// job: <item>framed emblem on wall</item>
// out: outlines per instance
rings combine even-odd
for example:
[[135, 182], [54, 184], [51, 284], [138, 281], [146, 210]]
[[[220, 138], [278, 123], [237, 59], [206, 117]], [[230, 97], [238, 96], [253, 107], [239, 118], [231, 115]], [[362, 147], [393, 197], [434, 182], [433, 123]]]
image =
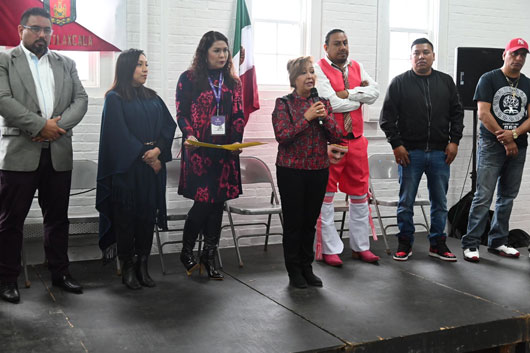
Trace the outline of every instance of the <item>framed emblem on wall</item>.
[[75, 22], [76, 18], [76, 0], [44, 0], [44, 9], [50, 14], [52, 19], [52, 23], [61, 26], [74, 22]]

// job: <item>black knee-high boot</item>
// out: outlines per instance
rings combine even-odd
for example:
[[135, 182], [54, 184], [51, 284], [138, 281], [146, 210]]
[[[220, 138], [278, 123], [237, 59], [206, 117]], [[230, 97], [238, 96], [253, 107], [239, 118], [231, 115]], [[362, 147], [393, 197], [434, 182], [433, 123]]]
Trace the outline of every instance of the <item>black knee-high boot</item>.
[[199, 266], [193, 253], [193, 249], [195, 244], [195, 242], [186, 241], [186, 239], [184, 236], [182, 250], [180, 256], [180, 260], [184, 266], [186, 270], [187, 276], [191, 276], [192, 272], [198, 269]]
[[191, 276], [192, 272], [198, 269], [199, 266], [193, 253], [193, 251], [198, 234], [200, 230], [194, 228], [196, 228], [193, 221], [189, 216], [185, 223], [184, 229], [183, 240], [183, 245], [182, 250], [180, 255], [180, 259], [186, 270], [187, 275]]
[[142, 287], [140, 284], [136, 275], [136, 268], [137, 264], [134, 257], [121, 257], [122, 265], [122, 283], [126, 285], [130, 289], [141, 289]]
[[205, 246], [200, 258], [201, 270], [205, 268], [210, 279], [221, 280], [225, 277], [220, 273], [215, 260], [215, 256], [220, 237], [222, 218], [223, 210], [223, 206], [222, 202], [217, 204], [211, 204], [204, 230], [204, 234]]
[[149, 287], [155, 287], [156, 285], [152, 278], [150, 276], [148, 272], [148, 260], [149, 256], [145, 255], [141, 255], [140, 257], [139, 255], [139, 261], [138, 265], [136, 269], [136, 275], [139, 282], [142, 286]]
[[210, 279], [223, 280], [224, 276], [219, 272], [215, 258], [216, 248], [218, 247], [206, 244], [200, 258], [201, 269], [201, 273], [205, 269]]

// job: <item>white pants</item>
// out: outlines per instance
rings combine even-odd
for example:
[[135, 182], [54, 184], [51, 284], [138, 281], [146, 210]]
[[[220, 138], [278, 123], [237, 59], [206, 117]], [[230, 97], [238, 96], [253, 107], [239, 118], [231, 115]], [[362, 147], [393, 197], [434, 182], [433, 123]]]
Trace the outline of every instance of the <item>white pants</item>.
[[[367, 194], [359, 196], [353, 195], [349, 195], [349, 241], [351, 249], [357, 252], [369, 250], [370, 246], [369, 237], [371, 231], [369, 206]], [[333, 201], [335, 193], [331, 192], [327, 192], [321, 209], [321, 213], [317, 225], [316, 250], [316, 258], [320, 259], [322, 254], [338, 254], [342, 253], [344, 246], [336, 229], [334, 218], [335, 216]]]

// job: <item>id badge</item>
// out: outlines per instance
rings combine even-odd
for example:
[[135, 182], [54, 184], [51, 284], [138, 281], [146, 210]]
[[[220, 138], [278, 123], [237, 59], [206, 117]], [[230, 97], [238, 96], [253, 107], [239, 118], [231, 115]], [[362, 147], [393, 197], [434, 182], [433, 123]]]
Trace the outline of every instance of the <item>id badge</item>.
[[221, 115], [213, 115], [211, 119], [211, 134], [214, 135], [225, 135], [225, 116]]

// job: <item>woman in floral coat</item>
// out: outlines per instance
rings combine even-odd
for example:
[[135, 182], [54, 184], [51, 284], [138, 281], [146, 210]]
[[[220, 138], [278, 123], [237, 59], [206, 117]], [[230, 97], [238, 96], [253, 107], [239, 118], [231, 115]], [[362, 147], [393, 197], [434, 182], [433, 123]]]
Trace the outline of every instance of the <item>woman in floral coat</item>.
[[223, 279], [223, 275], [218, 270], [214, 258], [220, 235], [224, 201], [238, 197], [242, 190], [239, 163], [239, 151], [231, 152], [226, 150], [192, 146], [188, 140], [217, 144], [241, 143], [245, 122], [242, 108], [240, 80], [232, 73], [232, 61], [227, 38], [219, 32], [211, 31], [203, 35], [199, 44], [191, 67], [179, 77], [176, 94], [177, 121], [182, 134], [183, 143], [181, 172], [178, 192], [185, 197], [193, 199], [194, 203], [188, 214], [184, 227], [183, 246], [180, 259], [189, 275], [200, 266], [192, 253], [199, 232], [204, 233], [205, 245], [199, 263], [204, 266], [212, 279]]
[[313, 273], [312, 264], [314, 257], [313, 247], [316, 225], [324, 198], [329, 172], [329, 157], [327, 153], [327, 143], [340, 143], [341, 137], [328, 100], [315, 96], [316, 77], [311, 57], [299, 57], [288, 62], [287, 67], [291, 87], [295, 89], [291, 94], [277, 99], [272, 116], [273, 127], [278, 145], [278, 152], [276, 162], [277, 181], [281, 199], [283, 218], [283, 243], [285, 263], [291, 285], [297, 288], [307, 288], [308, 285], [322, 287], [322, 280]]

